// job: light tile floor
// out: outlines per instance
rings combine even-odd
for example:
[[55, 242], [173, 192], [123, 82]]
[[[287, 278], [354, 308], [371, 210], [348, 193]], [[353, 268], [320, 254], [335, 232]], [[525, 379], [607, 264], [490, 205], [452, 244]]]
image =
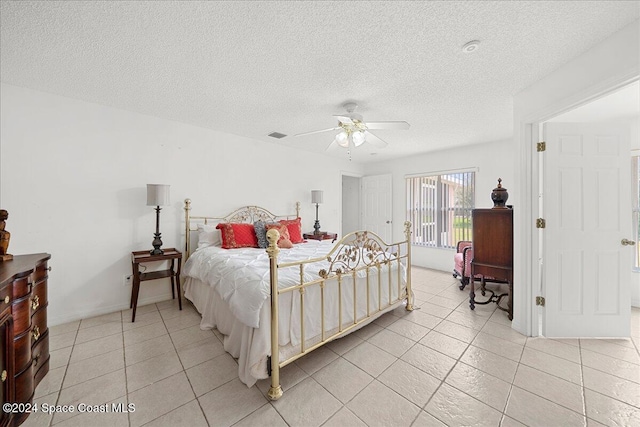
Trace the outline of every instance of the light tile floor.
[[[51, 370], [36, 390], [35, 401], [40, 404], [73, 405], [77, 412], [36, 413], [30, 416], [24, 426], [223, 426], [410, 426], [499, 426], [601, 426], [640, 426], [640, 309], [632, 312], [632, 338], [628, 340], [595, 340], [527, 338], [512, 330], [505, 313], [491, 304], [469, 311], [466, 292], [459, 291], [457, 281], [448, 273], [416, 268], [412, 269], [417, 309], [410, 314], [401, 309], [386, 315], [364, 328], [308, 355], [282, 370], [283, 398], [272, 403], [265, 396], [270, 383], [265, 379], [249, 389], [237, 379], [237, 362], [224, 351], [219, 332], [199, 329], [199, 315], [188, 302], [180, 312], [174, 300], [138, 308], [136, 323], [130, 323], [130, 310], [118, 312], [50, 328]], [[92, 405], [112, 404], [135, 405], [135, 412], [121, 413], [78, 412], [80, 403]]]

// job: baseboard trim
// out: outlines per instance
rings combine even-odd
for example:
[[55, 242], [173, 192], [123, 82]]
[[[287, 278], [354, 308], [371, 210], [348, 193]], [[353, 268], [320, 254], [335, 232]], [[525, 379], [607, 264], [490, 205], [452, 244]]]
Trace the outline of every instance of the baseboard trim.
[[[89, 318], [124, 310], [129, 310], [129, 304], [125, 303], [105, 307], [73, 313], [62, 316], [49, 317], [48, 321], [48, 327], [54, 326]], [[169, 293], [163, 294], [138, 300], [138, 307], [145, 305], [166, 301], [172, 299], [172, 294]]]

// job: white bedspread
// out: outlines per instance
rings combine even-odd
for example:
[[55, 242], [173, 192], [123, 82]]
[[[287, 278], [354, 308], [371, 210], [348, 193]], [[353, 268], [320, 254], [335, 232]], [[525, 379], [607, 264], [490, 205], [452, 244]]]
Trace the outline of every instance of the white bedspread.
[[[210, 285], [228, 305], [233, 315], [245, 325], [255, 328], [260, 327], [260, 310], [270, 294], [269, 267], [269, 258], [265, 250], [260, 248], [222, 249], [218, 247], [213, 246], [197, 250], [185, 263], [183, 274], [200, 280]], [[335, 246], [328, 241], [318, 241], [312, 240], [305, 243], [296, 244], [292, 249], [281, 249], [278, 256], [278, 263], [284, 263], [305, 260], [324, 256]], [[299, 284], [300, 279], [299, 270], [290, 268], [279, 270], [279, 289]], [[305, 270], [305, 281], [317, 279], [319, 270], [328, 267], [328, 262], [310, 264]]]
[[[271, 353], [270, 334], [271, 307], [270, 302], [269, 259], [264, 249], [249, 248], [228, 250], [215, 247], [198, 249], [188, 260], [183, 268], [185, 296], [192, 301], [202, 316], [201, 329], [216, 328], [225, 335], [224, 342], [225, 350], [238, 359], [240, 379], [250, 387], [259, 379], [267, 377], [266, 360]], [[330, 336], [338, 331], [341, 318], [343, 330], [353, 326], [356, 319], [361, 322], [358, 327], [370, 322], [376, 317], [402, 304], [398, 299], [404, 295], [406, 272], [404, 266], [398, 273], [398, 263], [359, 271], [354, 284], [352, 273], [344, 275], [339, 283], [335, 278], [326, 280], [323, 292], [317, 283], [306, 288], [303, 295], [299, 291], [280, 293], [278, 322], [280, 354], [282, 361], [300, 352], [302, 336], [308, 348], [321, 340], [323, 330]], [[279, 264], [324, 257], [335, 247], [328, 241], [311, 241], [296, 245], [291, 249], [281, 249], [278, 259]], [[278, 268], [279, 289], [298, 285], [301, 279], [298, 266], [289, 268]], [[305, 282], [319, 279], [319, 269], [328, 268], [328, 261], [313, 262], [305, 266]], [[325, 297], [324, 312], [320, 301], [321, 291]], [[304, 335], [302, 331], [302, 317], [304, 317]], [[301, 308], [304, 294], [304, 312]], [[340, 306], [338, 294], [342, 295]]]

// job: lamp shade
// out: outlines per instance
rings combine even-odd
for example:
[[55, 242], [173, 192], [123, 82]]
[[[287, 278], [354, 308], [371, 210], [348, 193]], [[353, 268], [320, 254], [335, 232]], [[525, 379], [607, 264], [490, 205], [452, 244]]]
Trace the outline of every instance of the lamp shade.
[[164, 206], [170, 204], [170, 185], [158, 184], [147, 184], [147, 206]]
[[323, 191], [321, 190], [312, 190], [311, 194], [312, 198], [312, 203], [316, 204], [320, 204], [323, 203]]
[[338, 145], [342, 147], [347, 148], [349, 144], [348, 135], [344, 130], [337, 134], [337, 135], [335, 139]]
[[359, 131], [353, 133], [352, 138], [353, 141], [355, 146], [357, 147], [364, 143], [366, 138], [364, 132]]

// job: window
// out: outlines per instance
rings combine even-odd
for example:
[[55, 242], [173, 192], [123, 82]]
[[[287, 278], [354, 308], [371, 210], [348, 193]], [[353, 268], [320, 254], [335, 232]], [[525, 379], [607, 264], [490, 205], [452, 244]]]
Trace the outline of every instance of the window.
[[454, 248], [459, 240], [471, 240], [471, 216], [475, 201], [475, 172], [456, 172], [438, 175], [412, 177], [406, 178], [407, 202], [407, 218], [412, 224], [411, 244], [428, 247]]

